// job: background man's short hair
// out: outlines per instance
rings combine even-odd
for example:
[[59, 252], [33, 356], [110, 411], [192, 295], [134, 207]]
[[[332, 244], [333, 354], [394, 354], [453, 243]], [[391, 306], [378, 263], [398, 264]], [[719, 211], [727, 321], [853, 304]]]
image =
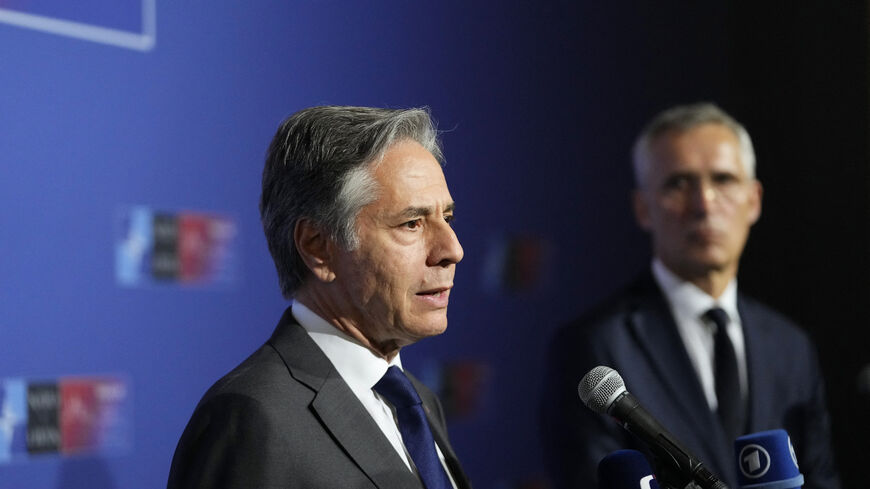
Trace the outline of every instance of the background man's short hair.
[[676, 106], [659, 113], [643, 128], [634, 145], [632, 154], [635, 183], [638, 187], [643, 187], [648, 173], [646, 163], [650, 146], [657, 138], [666, 133], [672, 131], [683, 132], [704, 124], [720, 124], [730, 129], [739, 140], [741, 161], [747, 176], [754, 179], [756, 159], [753, 146], [750, 136], [743, 126], [723, 110], [714, 104], [707, 102], [693, 104]]

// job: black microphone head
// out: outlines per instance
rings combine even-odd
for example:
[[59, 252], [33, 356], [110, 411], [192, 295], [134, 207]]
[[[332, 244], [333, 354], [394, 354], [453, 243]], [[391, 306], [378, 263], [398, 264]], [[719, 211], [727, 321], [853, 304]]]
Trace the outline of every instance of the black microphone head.
[[623, 379], [614, 369], [606, 366], [597, 366], [588, 372], [581, 380], [578, 386], [578, 390], [579, 396], [585, 405], [594, 411], [602, 414], [606, 414], [617, 397], [626, 391]]

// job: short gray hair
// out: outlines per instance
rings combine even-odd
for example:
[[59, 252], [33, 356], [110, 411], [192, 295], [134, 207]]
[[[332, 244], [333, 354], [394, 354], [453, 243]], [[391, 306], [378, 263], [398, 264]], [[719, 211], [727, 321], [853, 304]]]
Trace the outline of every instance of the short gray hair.
[[688, 105], [675, 106], [656, 115], [645, 127], [635, 142], [632, 153], [635, 184], [639, 187], [643, 186], [649, 169], [644, 165], [651, 145], [658, 137], [670, 131], [684, 132], [704, 124], [719, 124], [725, 126], [733, 132], [739, 141], [740, 158], [747, 176], [755, 179], [755, 166], [756, 160], [753, 146], [750, 136], [743, 126], [723, 110], [714, 104], [705, 102]]
[[290, 116], [280, 125], [269, 147], [262, 178], [262, 190], [259, 208], [266, 239], [277, 270], [282, 294], [289, 299], [307, 278], [309, 271], [296, 249], [293, 236], [296, 224], [301, 218], [309, 219], [323, 228], [330, 238], [346, 249], [355, 249], [359, 244], [356, 223], [357, 214], [365, 206], [376, 200], [378, 190], [372, 171], [393, 144], [406, 140], [417, 141], [443, 165], [443, 158], [437, 131], [427, 108], [400, 109], [336, 106], [322, 106], [304, 109]]

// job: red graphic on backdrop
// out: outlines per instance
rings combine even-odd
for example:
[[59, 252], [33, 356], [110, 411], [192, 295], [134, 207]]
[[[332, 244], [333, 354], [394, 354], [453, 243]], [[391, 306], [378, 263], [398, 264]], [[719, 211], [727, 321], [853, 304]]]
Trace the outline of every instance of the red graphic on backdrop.
[[75, 453], [96, 446], [98, 442], [96, 438], [97, 432], [98, 413], [99, 405], [96, 394], [96, 386], [94, 382], [86, 380], [67, 380], [60, 385], [60, 400], [61, 410], [60, 419], [61, 441], [61, 451], [65, 453]]

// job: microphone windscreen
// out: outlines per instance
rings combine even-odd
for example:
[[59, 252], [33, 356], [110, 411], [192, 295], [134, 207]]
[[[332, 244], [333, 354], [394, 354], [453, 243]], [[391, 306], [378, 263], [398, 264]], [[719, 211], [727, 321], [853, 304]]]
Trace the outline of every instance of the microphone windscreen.
[[617, 397], [626, 390], [623, 379], [614, 369], [606, 366], [597, 366], [584, 375], [578, 385], [578, 394], [584, 404], [594, 411], [602, 414], [606, 414], [612, 404]]
[[647, 460], [641, 452], [634, 450], [619, 450], [609, 454], [600, 461], [598, 467], [598, 489], [660, 489]]
[[738, 479], [740, 488], [765, 489], [798, 489], [804, 484], [804, 479], [799, 470], [795, 453], [789, 437], [786, 431], [781, 429], [776, 429], [742, 436], [736, 439], [734, 444], [737, 466]]

